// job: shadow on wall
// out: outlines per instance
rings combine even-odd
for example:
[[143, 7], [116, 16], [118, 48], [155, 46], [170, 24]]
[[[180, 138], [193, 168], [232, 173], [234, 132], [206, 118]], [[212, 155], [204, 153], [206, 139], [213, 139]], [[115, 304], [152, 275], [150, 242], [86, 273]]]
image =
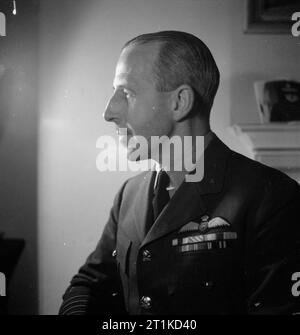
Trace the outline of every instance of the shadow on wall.
[[38, 10], [37, 1], [31, 0], [24, 2], [19, 1], [17, 15], [13, 17], [9, 2], [0, 0], [0, 11], [5, 13], [7, 24], [6, 36], [0, 38], [0, 182], [0, 232], [4, 233], [4, 239], [25, 239], [26, 245], [17, 263], [10, 281], [7, 286], [8, 314], [36, 314], [38, 310], [37, 255], [37, 124], [37, 79], [38, 73], [37, 66], [38, 62], [37, 55], [37, 28]]

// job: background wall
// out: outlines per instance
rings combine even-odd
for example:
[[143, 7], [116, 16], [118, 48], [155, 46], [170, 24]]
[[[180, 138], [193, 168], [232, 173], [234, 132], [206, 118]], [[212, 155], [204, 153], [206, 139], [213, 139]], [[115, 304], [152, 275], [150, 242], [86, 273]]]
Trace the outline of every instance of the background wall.
[[[176, 29], [193, 33], [203, 39], [211, 49], [220, 68], [222, 80], [212, 113], [212, 127], [221, 138], [234, 149], [243, 152], [243, 148], [225, 129], [233, 123], [255, 123], [259, 122], [253, 90], [253, 81], [281, 76], [294, 76], [300, 72], [299, 58], [300, 48], [296, 39], [289, 35], [247, 35], [243, 33], [245, 17], [245, 0], [86, 0], [40, 0], [39, 50], [40, 72], [39, 101], [38, 200], [38, 254], [39, 312], [43, 314], [57, 314], [63, 293], [72, 275], [76, 272], [98, 240], [106, 221], [113, 198], [122, 183], [131, 174], [118, 172], [100, 173], [96, 168], [96, 157], [98, 153], [95, 144], [99, 135], [115, 135], [115, 126], [103, 122], [102, 115], [111, 91], [114, 68], [120, 49], [125, 41], [141, 33], [165, 29]], [[27, 226], [26, 234], [34, 232], [34, 228]], [[29, 133], [34, 137], [34, 130], [28, 125]], [[12, 173], [7, 172], [12, 181], [16, 181]], [[34, 155], [27, 162], [34, 165]], [[27, 154], [30, 149], [26, 147]]]
[[38, 308], [37, 265], [37, 161], [37, 79], [38, 75], [37, 64], [38, 3], [34, 0], [18, 1], [18, 12], [17, 16], [12, 16], [12, 1], [0, 0], [0, 11], [5, 13], [7, 25], [6, 37], [0, 37], [0, 231], [4, 232], [6, 238], [25, 238], [26, 245], [15, 271], [7, 293], [9, 303], [8, 312], [14, 314], [30, 314], [37, 313]]

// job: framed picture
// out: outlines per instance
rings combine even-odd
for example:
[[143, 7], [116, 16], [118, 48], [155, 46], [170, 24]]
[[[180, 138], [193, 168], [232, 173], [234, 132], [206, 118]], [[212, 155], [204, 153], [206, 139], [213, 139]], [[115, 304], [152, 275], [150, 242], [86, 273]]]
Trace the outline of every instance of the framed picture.
[[300, 12], [300, 0], [247, 0], [247, 17], [245, 33], [266, 33], [272, 34], [276, 33], [280, 34], [285, 33], [290, 33], [291, 31], [292, 22], [291, 17], [294, 12]]

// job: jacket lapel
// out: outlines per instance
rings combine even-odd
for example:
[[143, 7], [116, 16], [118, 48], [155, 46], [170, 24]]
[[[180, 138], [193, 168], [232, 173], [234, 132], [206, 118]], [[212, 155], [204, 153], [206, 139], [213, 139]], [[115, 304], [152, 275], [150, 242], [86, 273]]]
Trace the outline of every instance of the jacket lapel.
[[[204, 178], [199, 182], [183, 182], [155, 222], [146, 236], [141, 245], [142, 246], [176, 230], [188, 222], [206, 213], [206, 208], [203, 195], [217, 193], [222, 190], [225, 174], [227, 162], [230, 153], [230, 149], [214, 135], [214, 137], [205, 151], [204, 156]], [[144, 218], [146, 213], [140, 213], [139, 216], [143, 215]], [[151, 205], [148, 200], [147, 205]], [[145, 220], [140, 222], [145, 222]]]
[[134, 223], [136, 232], [138, 236], [140, 242], [143, 241], [145, 234], [145, 230], [148, 223], [152, 218], [152, 200], [154, 184], [156, 173], [155, 171], [151, 171], [145, 175], [143, 180], [140, 184], [137, 191], [135, 200], [136, 199], [134, 207]]
[[194, 183], [189, 183], [183, 182], [168, 204], [161, 213], [156, 220], [149, 231], [141, 245], [142, 246], [171, 232], [178, 229], [185, 223], [190, 220], [196, 216], [200, 213], [205, 213], [205, 208], [204, 203], [199, 199], [199, 195], [196, 187]]

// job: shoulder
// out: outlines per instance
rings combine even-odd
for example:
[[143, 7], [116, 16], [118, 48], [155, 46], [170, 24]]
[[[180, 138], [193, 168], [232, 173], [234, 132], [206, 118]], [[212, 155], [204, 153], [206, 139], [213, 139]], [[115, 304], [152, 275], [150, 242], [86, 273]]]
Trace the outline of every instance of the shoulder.
[[150, 171], [145, 171], [139, 174], [128, 179], [124, 182], [117, 195], [119, 198], [123, 198], [129, 196], [131, 197], [135, 195], [141, 190], [149, 183], [151, 178], [153, 174], [153, 171], [149, 170]]
[[283, 187], [289, 187], [296, 188], [300, 185], [293, 179], [286, 174], [279, 170], [256, 161], [240, 154], [231, 150], [229, 161], [229, 168], [233, 172], [239, 171], [238, 175], [246, 179], [250, 178], [250, 182], [254, 180], [261, 182], [270, 186], [275, 184], [280, 185]]
[[245, 192], [249, 192], [264, 189], [266, 192], [275, 188], [279, 188], [283, 190], [295, 189], [299, 189], [299, 186], [297, 182], [284, 173], [272, 167], [267, 166], [259, 162], [238, 153], [232, 150], [215, 135], [213, 139], [205, 151], [205, 169], [212, 170], [207, 172], [208, 175], [214, 174], [218, 174], [218, 177], [224, 176], [225, 186], [231, 189], [233, 188], [237, 190], [243, 188]]
[[259, 197], [273, 207], [276, 206], [283, 206], [287, 203], [300, 198], [300, 185], [286, 174], [274, 168], [270, 167], [230, 150], [231, 151], [228, 164], [227, 176], [232, 183], [238, 183], [241, 187], [250, 192], [254, 196]]
[[136, 192], [145, 182], [151, 178], [153, 172], [151, 171], [145, 171], [141, 173], [126, 180], [126, 181], [123, 186], [124, 186], [124, 192]]
[[223, 175], [224, 177], [225, 188], [228, 190], [234, 190], [243, 194], [252, 194], [261, 195], [276, 192], [274, 191], [288, 192], [292, 190], [295, 190], [299, 192], [299, 184], [294, 180], [284, 173], [272, 167], [267, 166], [259, 162], [233, 151], [216, 136], [208, 147], [205, 164], [207, 163], [206, 167], [211, 169], [215, 166], [219, 167], [213, 170], [215, 174]]

